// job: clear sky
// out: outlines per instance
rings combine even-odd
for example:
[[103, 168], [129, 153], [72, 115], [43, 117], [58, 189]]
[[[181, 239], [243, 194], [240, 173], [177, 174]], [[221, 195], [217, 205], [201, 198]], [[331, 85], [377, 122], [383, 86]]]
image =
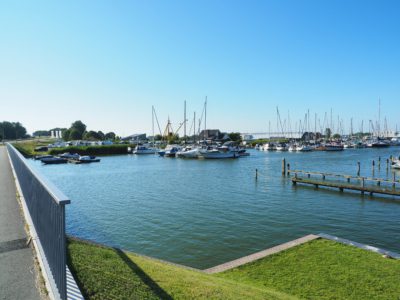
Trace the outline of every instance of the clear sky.
[[298, 1], [231, 1], [169, 1], [138, 1], [1, 1], [0, 9], [0, 120], [21, 121], [29, 131], [58, 127], [68, 127], [74, 120], [83, 120], [90, 130], [114, 131], [121, 135], [151, 131], [151, 105], [155, 106], [160, 123], [164, 127], [169, 115], [175, 128], [183, 119], [183, 101], [187, 100], [188, 116], [192, 117], [194, 111], [200, 116], [205, 96], [208, 96], [207, 127], [230, 131], [253, 132], [268, 131], [268, 121], [276, 128], [276, 105], [285, 119], [289, 112], [292, 124], [303, 118], [309, 108], [312, 121], [316, 112], [322, 123], [324, 116], [332, 107], [334, 120], [339, 116], [348, 128], [352, 117], [355, 129], [359, 129], [362, 118], [367, 129], [368, 119], [378, 119], [378, 98], [382, 100], [382, 121], [386, 115], [390, 127], [400, 126], [400, 1]]

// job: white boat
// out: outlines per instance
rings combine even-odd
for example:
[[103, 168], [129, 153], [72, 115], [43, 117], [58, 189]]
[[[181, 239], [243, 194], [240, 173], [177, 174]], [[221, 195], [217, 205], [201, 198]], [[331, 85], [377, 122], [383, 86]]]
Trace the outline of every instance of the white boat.
[[314, 149], [310, 146], [306, 145], [300, 145], [298, 146], [297, 146], [296, 150], [302, 152], [308, 152], [313, 150]]
[[299, 146], [298, 146], [295, 144], [291, 144], [288, 149], [288, 151], [293, 152], [297, 151], [297, 150]]
[[206, 149], [200, 150], [200, 157], [204, 158], [205, 159], [221, 159], [234, 158], [238, 158], [240, 154], [236, 151], [231, 150], [230, 147], [225, 146], [221, 146], [221, 147], [210, 149]]
[[279, 151], [287, 151], [288, 149], [287, 145], [283, 143], [281, 143], [282, 144], [278, 144], [276, 147], [276, 150]]
[[277, 150], [276, 147], [277, 146], [273, 143], [268, 143], [264, 145], [262, 146], [264, 147], [262, 147], [264, 151], [272, 151]]
[[180, 158], [198, 158], [200, 154], [199, 149], [200, 148], [190, 146], [186, 146], [188, 147], [185, 147], [176, 153], [176, 156]]
[[68, 152], [66, 152], [58, 156], [61, 158], [66, 159], [79, 159], [80, 157], [80, 155], [76, 153], [73, 154]]
[[137, 145], [133, 151], [133, 154], [154, 154], [158, 152], [160, 150], [150, 147], [149, 147], [142, 145]]
[[399, 161], [395, 163], [392, 165], [393, 170], [394, 169], [400, 169], [400, 162]]

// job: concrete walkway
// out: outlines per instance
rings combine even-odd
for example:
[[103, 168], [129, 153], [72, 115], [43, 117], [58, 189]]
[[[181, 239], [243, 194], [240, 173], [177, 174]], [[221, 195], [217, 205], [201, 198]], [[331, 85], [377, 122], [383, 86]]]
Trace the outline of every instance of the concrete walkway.
[[25, 224], [21, 209], [16, 198], [16, 190], [15, 183], [8, 157], [6, 147], [0, 145], [0, 300], [7, 299], [41, 299], [37, 284], [38, 275], [34, 265], [34, 258], [33, 249], [26, 245], [27, 235], [24, 228]]

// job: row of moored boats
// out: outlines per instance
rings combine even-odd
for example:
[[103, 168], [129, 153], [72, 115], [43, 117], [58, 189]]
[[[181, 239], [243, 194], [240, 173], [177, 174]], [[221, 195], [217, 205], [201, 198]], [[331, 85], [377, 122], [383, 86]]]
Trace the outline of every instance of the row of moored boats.
[[270, 142], [263, 145], [257, 145], [256, 148], [257, 150], [266, 151], [296, 151], [300, 152], [319, 151], [341, 151], [345, 149], [352, 148], [382, 148], [391, 146], [390, 142], [383, 140], [375, 140], [366, 142], [360, 141], [336, 142], [330, 142], [314, 144], [308, 143], [274, 143]]
[[100, 162], [100, 159], [95, 157], [96, 156], [90, 156], [86, 155], [82, 156], [76, 153], [64, 153], [58, 156], [48, 155], [35, 156], [35, 160], [39, 160], [44, 164], [60, 164], [69, 163], [78, 164], [87, 163]]
[[237, 158], [250, 155], [245, 149], [235, 146], [231, 143], [226, 143], [222, 145], [188, 145], [184, 146], [176, 145], [169, 145], [164, 149], [160, 149], [146, 145], [138, 145], [133, 149], [132, 153], [140, 155], [143, 154], [157, 154], [162, 157], [176, 157], [180, 158], [201, 159], [220, 159]]

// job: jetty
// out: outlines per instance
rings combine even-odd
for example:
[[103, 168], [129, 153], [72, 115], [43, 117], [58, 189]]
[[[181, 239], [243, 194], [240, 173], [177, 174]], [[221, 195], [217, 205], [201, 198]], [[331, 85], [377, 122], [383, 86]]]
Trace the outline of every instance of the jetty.
[[376, 194], [382, 194], [394, 196], [400, 196], [400, 180], [396, 180], [396, 173], [393, 173], [393, 179], [373, 178], [369, 177], [346, 175], [333, 173], [317, 172], [298, 170], [292, 170], [288, 169], [287, 174], [290, 178], [293, 184], [294, 185], [298, 184], [312, 185], [316, 188], [320, 187], [320, 186], [337, 189], [342, 192], [345, 190], [359, 191], [361, 194], [368, 193], [371, 195]]

